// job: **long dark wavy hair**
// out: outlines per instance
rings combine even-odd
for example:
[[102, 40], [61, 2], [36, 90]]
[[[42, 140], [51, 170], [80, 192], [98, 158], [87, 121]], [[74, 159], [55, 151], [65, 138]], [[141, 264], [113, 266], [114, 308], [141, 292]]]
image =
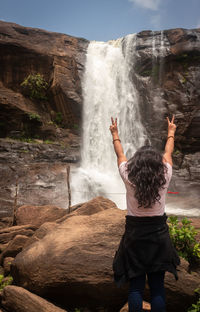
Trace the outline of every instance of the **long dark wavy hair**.
[[143, 206], [145, 208], [151, 208], [156, 202], [160, 200], [159, 190], [163, 187], [166, 182], [165, 175], [164, 175], [167, 169], [165, 165], [162, 160], [162, 157], [160, 153], [150, 146], [143, 146], [137, 150], [133, 157], [128, 161], [128, 178], [131, 183], [134, 184], [135, 190], [135, 196], [139, 204], [138, 208]]

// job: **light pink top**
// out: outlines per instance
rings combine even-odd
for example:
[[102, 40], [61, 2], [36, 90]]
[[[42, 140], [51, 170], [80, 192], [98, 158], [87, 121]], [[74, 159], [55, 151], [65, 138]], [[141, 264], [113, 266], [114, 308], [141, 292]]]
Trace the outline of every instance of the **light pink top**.
[[142, 217], [144, 216], [148, 216], [163, 215], [165, 211], [165, 197], [172, 175], [172, 166], [168, 163], [164, 163], [167, 167], [167, 171], [165, 174], [166, 184], [164, 185], [164, 189], [160, 189], [159, 193], [161, 197], [159, 201], [156, 201], [155, 205], [152, 206], [152, 208], [146, 208], [142, 207], [138, 208], [138, 202], [134, 195], [134, 185], [128, 180], [127, 161], [120, 163], [119, 170], [120, 174], [125, 184], [126, 190], [127, 211], [127, 215], [138, 216]]

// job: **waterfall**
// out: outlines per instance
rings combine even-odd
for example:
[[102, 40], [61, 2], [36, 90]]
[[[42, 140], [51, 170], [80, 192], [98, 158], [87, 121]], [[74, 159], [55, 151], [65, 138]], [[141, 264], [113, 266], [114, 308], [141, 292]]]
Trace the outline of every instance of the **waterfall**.
[[[138, 148], [144, 144], [147, 137], [145, 130], [141, 122], [139, 107], [139, 95], [136, 87], [134, 84], [134, 63], [136, 55], [136, 35], [129, 35], [116, 41], [102, 42], [91, 42], [88, 47], [86, 59], [85, 70], [82, 81], [82, 88], [84, 101], [83, 106], [83, 130], [81, 158], [81, 163], [79, 168], [72, 168], [71, 175], [72, 204], [76, 204], [84, 202], [98, 196], [103, 196], [114, 201], [120, 209], [126, 209], [125, 187], [118, 173], [117, 160], [113, 147], [112, 138], [109, 129], [111, 122], [110, 117], [118, 117], [119, 135], [127, 158], [130, 158]], [[158, 87], [152, 91], [154, 110], [160, 114], [165, 114], [164, 105], [161, 105], [162, 101], [162, 89], [160, 88], [164, 63], [164, 57], [168, 53], [169, 45], [168, 41], [163, 32], [153, 33], [152, 48], [152, 65], [155, 66], [158, 74]], [[186, 209], [191, 204], [191, 197], [188, 197], [189, 201], [184, 198], [178, 197], [168, 197], [166, 204], [166, 212], [171, 214], [199, 216], [199, 211], [194, 203], [193, 209]]]
[[91, 42], [88, 48], [85, 69], [82, 86], [84, 102], [83, 107], [83, 145], [81, 155], [81, 164], [79, 168], [74, 170], [71, 184], [72, 192], [72, 203], [74, 204], [86, 201], [96, 196], [104, 196], [114, 201], [120, 209], [125, 209], [125, 188], [118, 173], [117, 162], [113, 147], [112, 138], [109, 129], [111, 122], [111, 117], [118, 117], [118, 125], [120, 138], [127, 158], [131, 157], [138, 148], [143, 145], [147, 136], [144, 128], [140, 120], [140, 114], [138, 104], [138, 92], [133, 82], [131, 70], [133, 70], [134, 60], [134, 56], [136, 52], [136, 35], [132, 34], [115, 41], [103, 42]]

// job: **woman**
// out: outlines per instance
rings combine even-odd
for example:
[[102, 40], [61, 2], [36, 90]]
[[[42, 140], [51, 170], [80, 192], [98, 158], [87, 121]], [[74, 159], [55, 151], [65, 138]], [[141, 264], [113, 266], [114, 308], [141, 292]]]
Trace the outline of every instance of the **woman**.
[[114, 278], [119, 287], [123, 282], [130, 281], [128, 301], [129, 307], [129, 312], [137, 312], [142, 311], [142, 300], [147, 275], [151, 296], [151, 312], [161, 312], [165, 311], [165, 301], [164, 280], [165, 272], [168, 271], [174, 274], [177, 280], [176, 266], [181, 262], [171, 242], [168, 229], [166, 222], [167, 218], [165, 214], [165, 197], [172, 174], [172, 154], [174, 147], [174, 137], [176, 129], [173, 115], [172, 122], [167, 116], [168, 126], [168, 136], [163, 157], [154, 149], [150, 146], [143, 146], [135, 153], [131, 159], [127, 161], [119, 138], [117, 124], [117, 119], [111, 118], [112, 123], [110, 129], [113, 139], [114, 150], [117, 156], [117, 160], [120, 174], [125, 184], [126, 189], [127, 211], [125, 231], [113, 262]]

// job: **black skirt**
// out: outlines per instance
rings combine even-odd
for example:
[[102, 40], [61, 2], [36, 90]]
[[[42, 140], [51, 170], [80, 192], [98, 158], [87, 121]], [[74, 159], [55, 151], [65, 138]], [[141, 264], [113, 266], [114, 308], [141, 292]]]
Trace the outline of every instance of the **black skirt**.
[[171, 241], [168, 226], [166, 222], [167, 218], [166, 213], [162, 216], [144, 217], [126, 216], [126, 220], [125, 231], [115, 255], [113, 262], [114, 280], [119, 287], [125, 282], [129, 281], [130, 279], [145, 273], [161, 271], [168, 271], [175, 275], [176, 281], [178, 278], [176, 268], [180, 263], [180, 259]]

